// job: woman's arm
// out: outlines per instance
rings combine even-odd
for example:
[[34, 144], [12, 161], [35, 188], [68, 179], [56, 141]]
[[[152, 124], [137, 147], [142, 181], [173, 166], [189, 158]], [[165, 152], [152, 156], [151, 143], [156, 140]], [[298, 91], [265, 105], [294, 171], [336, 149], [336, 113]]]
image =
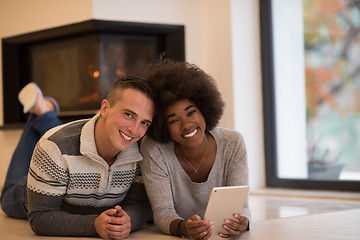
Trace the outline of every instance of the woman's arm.
[[[235, 132], [231, 137], [227, 137], [227, 139], [231, 139], [231, 144], [225, 144], [226, 150], [225, 148], [227, 160], [226, 183], [227, 186], [232, 186], [247, 185], [249, 184], [248, 175], [248, 168], [247, 155], [245, 143], [243, 138], [240, 133]], [[241, 215], [244, 216], [251, 222], [251, 213], [249, 207], [249, 193], [242, 210]]]
[[167, 234], [171, 234], [170, 231], [170, 225], [173, 220], [177, 219], [181, 219], [176, 212], [174, 207], [174, 203], [171, 186], [171, 181], [167, 166], [163, 154], [160, 149], [159, 145], [146, 137], [141, 144], [141, 152], [144, 158], [140, 165], [142, 173], [147, 194], [150, 201], [152, 207], [155, 225], [159, 227], [161, 231]]
[[173, 220], [171, 224], [170, 225], [170, 229], [171, 235], [177, 236], [180, 237], [185, 236], [189, 236], [193, 239], [197, 239], [206, 240], [211, 237], [213, 228], [212, 222], [210, 222], [206, 220], [202, 220], [200, 216], [196, 215], [193, 215], [193, 216], [186, 220], [177, 219]]
[[[231, 139], [231, 144], [224, 144], [227, 158], [226, 185], [229, 186], [235, 186], [248, 185], [248, 169], [246, 148], [244, 140], [240, 133], [235, 132], [232, 136], [226, 139]], [[251, 213], [248, 202], [249, 198], [249, 193], [245, 202], [241, 213], [234, 213], [233, 219], [227, 219], [224, 223], [223, 227], [229, 233], [220, 235], [227, 238], [233, 236], [239, 235], [243, 232], [249, 230], [251, 219]]]

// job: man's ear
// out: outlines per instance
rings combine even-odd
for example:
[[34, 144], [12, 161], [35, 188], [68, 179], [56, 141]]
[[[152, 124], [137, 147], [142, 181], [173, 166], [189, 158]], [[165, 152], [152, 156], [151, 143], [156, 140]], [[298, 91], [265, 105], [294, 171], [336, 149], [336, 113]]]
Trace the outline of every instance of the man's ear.
[[110, 104], [108, 100], [104, 99], [101, 104], [100, 113], [102, 117], [106, 117], [108, 109], [110, 108]]

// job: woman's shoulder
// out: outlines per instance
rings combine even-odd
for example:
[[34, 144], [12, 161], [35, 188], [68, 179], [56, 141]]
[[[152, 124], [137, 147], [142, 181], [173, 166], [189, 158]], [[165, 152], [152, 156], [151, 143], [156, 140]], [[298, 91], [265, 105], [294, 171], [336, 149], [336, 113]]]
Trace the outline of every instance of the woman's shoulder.
[[243, 138], [241, 133], [235, 130], [222, 127], [217, 127], [210, 131], [210, 132], [214, 137], [215, 139], [223, 141], [243, 141]]
[[155, 144], [158, 142], [156, 142], [147, 135], [145, 135], [139, 142], [140, 146], [147, 146], [151, 144]]
[[169, 148], [170, 143], [160, 143], [150, 138], [149, 136], [145, 135], [143, 139], [139, 142], [141, 152], [142, 151], [150, 152], [161, 149], [164, 150], [165, 150]]
[[159, 144], [148, 136], [146, 134], [138, 143], [139, 145], [141, 150], [148, 150], [152, 148], [156, 145]]
[[233, 149], [237, 149], [245, 147], [245, 143], [243, 137], [241, 133], [235, 130], [225, 128], [221, 127], [217, 127], [211, 131], [210, 132], [213, 136], [219, 148], [228, 151], [232, 151]]

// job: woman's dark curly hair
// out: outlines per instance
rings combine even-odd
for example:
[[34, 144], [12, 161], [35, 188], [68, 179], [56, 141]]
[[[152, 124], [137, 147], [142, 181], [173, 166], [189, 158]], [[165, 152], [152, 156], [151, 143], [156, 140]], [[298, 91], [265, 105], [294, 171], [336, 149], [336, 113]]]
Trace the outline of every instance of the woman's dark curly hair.
[[177, 62], [166, 59], [164, 60], [159, 60], [148, 68], [145, 74], [145, 78], [148, 82], [154, 94], [155, 110], [153, 121], [147, 132], [148, 135], [154, 140], [158, 142], [165, 143], [170, 140], [170, 135], [168, 131], [167, 124], [165, 117], [165, 110], [179, 100], [187, 99], [194, 103], [204, 117], [206, 125], [206, 131], [209, 131], [216, 127], [223, 113], [224, 103], [220, 93], [213, 78], [195, 65], [184, 62]]

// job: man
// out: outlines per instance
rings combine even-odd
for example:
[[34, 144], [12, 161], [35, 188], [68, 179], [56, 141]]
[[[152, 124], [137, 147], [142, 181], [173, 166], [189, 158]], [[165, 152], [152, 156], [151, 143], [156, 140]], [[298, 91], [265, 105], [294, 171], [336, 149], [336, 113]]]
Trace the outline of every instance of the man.
[[122, 239], [127, 237], [131, 231], [139, 229], [147, 221], [151, 219], [151, 210], [147, 200], [144, 187], [138, 180], [136, 175], [137, 163], [142, 160], [138, 147], [137, 141], [144, 136], [153, 119], [154, 109], [151, 91], [144, 80], [133, 77], [124, 77], [115, 83], [106, 99], [102, 101], [100, 113], [89, 120], [81, 120], [58, 126], [48, 131], [39, 141], [34, 150], [30, 165], [27, 183], [27, 199], [26, 203], [30, 225], [34, 232], [41, 235], [66, 236], [99, 236], [105, 239]]

